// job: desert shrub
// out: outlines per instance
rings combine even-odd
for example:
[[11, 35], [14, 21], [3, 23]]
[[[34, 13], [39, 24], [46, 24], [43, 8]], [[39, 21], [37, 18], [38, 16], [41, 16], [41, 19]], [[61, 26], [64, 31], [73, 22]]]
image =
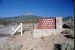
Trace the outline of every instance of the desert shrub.
[[57, 43], [58, 44], [54, 44], [54, 48], [52, 49], [57, 50], [61, 50], [61, 44]]
[[64, 37], [72, 39], [74, 39], [74, 32], [71, 30], [65, 30], [61, 32], [64, 36]]
[[0, 50], [21, 50], [22, 46], [23, 45], [16, 43], [12, 42], [8, 42], [4, 41], [6, 42], [1, 42], [0, 45]]
[[72, 41], [67, 41], [63, 42], [54, 44], [54, 46], [53, 50], [74, 50], [74, 42]]
[[72, 27], [66, 24], [63, 24], [63, 28], [69, 28], [70, 29]]
[[72, 35], [68, 34], [69, 35], [63, 35], [67, 38], [74, 39], [74, 37]]
[[70, 32], [70, 30], [65, 30], [60, 33], [64, 34], [69, 34]]
[[70, 42], [66, 43], [64, 43], [66, 42], [62, 43], [61, 48], [63, 50], [73, 50], [74, 48], [73, 44], [69, 43]]
[[10, 46], [11, 50], [21, 50], [22, 45], [18, 44], [14, 44], [16, 45], [12, 45], [11, 48]]

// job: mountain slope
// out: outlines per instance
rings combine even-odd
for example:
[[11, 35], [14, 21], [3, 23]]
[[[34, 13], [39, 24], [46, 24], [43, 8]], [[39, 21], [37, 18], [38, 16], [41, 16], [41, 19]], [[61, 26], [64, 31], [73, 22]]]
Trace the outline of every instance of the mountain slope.
[[[17, 24], [21, 22], [26, 23], [37, 23], [39, 19], [44, 18], [49, 18], [47, 19], [52, 18], [56, 18], [54, 17], [44, 17], [31, 15], [23, 15], [19, 16], [9, 17], [0, 17], [0, 23], [1, 21], [1, 20], [8, 24], [13, 24], [17, 23]], [[67, 24], [67, 23], [72, 23], [73, 26], [73, 20], [72, 22], [73, 18], [72, 16], [65, 16], [67, 17], [63, 17], [63, 22]], [[71, 24], [69, 24], [69, 25], [70, 25]]]

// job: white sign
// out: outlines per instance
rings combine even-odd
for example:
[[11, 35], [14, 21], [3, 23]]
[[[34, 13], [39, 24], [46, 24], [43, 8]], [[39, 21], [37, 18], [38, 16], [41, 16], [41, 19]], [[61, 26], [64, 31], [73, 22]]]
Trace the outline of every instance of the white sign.
[[60, 31], [56, 29], [34, 29], [33, 32], [33, 37], [37, 37], [48, 36], [59, 34], [61, 31], [60, 29]]

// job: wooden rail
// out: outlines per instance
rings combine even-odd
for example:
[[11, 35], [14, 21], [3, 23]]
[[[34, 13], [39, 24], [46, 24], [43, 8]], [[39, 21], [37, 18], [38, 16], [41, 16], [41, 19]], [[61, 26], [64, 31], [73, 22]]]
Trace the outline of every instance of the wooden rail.
[[20, 28], [21, 30], [20, 29], [21, 32], [21, 37], [23, 33], [22, 30], [24, 29], [22, 28], [23, 24], [22, 23], [14, 30], [15, 31], [11, 33], [11, 36], [16, 33]]

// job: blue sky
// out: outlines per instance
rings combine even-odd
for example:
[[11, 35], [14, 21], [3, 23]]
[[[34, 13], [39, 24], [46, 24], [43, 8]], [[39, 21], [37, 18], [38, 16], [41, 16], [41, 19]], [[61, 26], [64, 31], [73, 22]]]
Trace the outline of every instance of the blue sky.
[[53, 16], [73, 16], [74, 14], [74, 5], [73, 0], [0, 0], [0, 17], [10, 17], [22, 15], [30, 14], [38, 16], [43, 16], [47, 17], [51, 16], [55, 17]]

